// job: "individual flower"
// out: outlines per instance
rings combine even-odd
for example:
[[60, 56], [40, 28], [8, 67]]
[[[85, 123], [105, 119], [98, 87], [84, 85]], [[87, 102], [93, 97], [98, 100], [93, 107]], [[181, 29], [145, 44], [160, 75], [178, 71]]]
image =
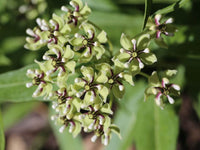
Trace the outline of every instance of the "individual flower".
[[98, 129], [98, 127], [106, 124], [110, 123], [111, 119], [110, 119], [109, 115], [112, 115], [113, 113], [109, 105], [110, 104], [103, 104], [99, 110], [97, 110], [91, 105], [90, 105], [86, 107], [82, 108], [83, 113], [79, 114], [81, 115], [79, 116], [82, 121], [82, 125], [84, 126], [84, 131], [89, 132], [93, 131]]
[[27, 49], [33, 50], [37, 50], [46, 45], [48, 40], [48, 35], [49, 37], [50, 33], [49, 31], [42, 31], [38, 28], [36, 26], [33, 30], [29, 28], [26, 31], [26, 33], [31, 37], [26, 37], [26, 41], [27, 43], [23, 46]]
[[70, 73], [74, 73], [75, 71], [76, 62], [71, 59], [74, 57], [74, 52], [71, 50], [70, 45], [68, 45], [65, 47], [63, 47], [63, 48], [58, 45], [56, 45], [52, 44], [54, 45], [49, 45], [49, 50], [43, 55], [43, 59], [46, 60], [45, 62], [41, 63], [38, 62], [38, 63], [43, 70], [45, 71], [47, 75], [50, 75], [58, 70], [59, 70], [58, 75], [58, 77], [67, 76], [69, 72]]
[[116, 69], [112, 69], [110, 65], [106, 63], [102, 63], [95, 66], [99, 70], [99, 74], [97, 80], [98, 82], [102, 82], [111, 90], [115, 97], [120, 98], [122, 98], [125, 92], [125, 88], [123, 84], [123, 81], [127, 81], [129, 84], [134, 85], [131, 74], [127, 72], [123, 72], [125, 71], [117, 67], [114, 68]]
[[173, 18], [168, 18], [166, 21], [162, 22], [161, 21], [162, 16], [160, 14], [156, 14], [158, 15], [155, 15], [154, 19], [150, 18], [147, 23], [147, 27], [152, 31], [153, 31], [157, 32], [155, 33], [155, 37], [158, 39], [161, 38], [161, 34], [163, 34], [167, 36], [173, 36], [174, 34], [177, 30], [172, 24], [173, 22]]
[[109, 95], [109, 89], [108, 91], [107, 87], [100, 83], [99, 83], [96, 81], [97, 77], [96, 73], [94, 71], [91, 67], [88, 67], [82, 66], [81, 69], [80, 69], [83, 76], [82, 78], [76, 78], [75, 81], [74, 86], [73, 84], [72, 88], [76, 94], [76, 96], [83, 100], [83, 107], [91, 105], [96, 104], [94, 105], [95, 109], [99, 109], [100, 106], [102, 102], [106, 102], [107, 98], [108, 93]]
[[70, 5], [75, 9], [73, 10], [72, 10], [64, 6], [61, 7], [61, 10], [67, 13], [64, 16], [66, 23], [70, 25], [72, 24], [74, 26], [80, 25], [80, 22], [85, 21], [83, 20], [87, 19], [88, 15], [91, 13], [91, 9], [88, 6], [86, 2], [84, 6], [83, 2], [80, 0], [72, 0], [71, 2], [70, 0]]
[[94, 56], [96, 56], [96, 59], [100, 59], [105, 52], [104, 44], [107, 42], [107, 35], [105, 31], [101, 31], [98, 35], [95, 29], [95, 27], [88, 23], [84, 23], [81, 25], [81, 29], [82, 27], [84, 33], [81, 34], [77, 33], [76, 32], [75, 37], [69, 42], [74, 46], [74, 50], [80, 52], [80, 62], [86, 62], [90, 61], [93, 57]]
[[119, 138], [121, 138], [120, 134], [120, 130], [116, 125], [112, 124], [108, 124], [104, 126], [99, 126], [99, 128], [94, 132], [94, 136], [92, 136], [91, 141], [94, 142], [95, 142], [97, 138], [101, 136], [101, 140], [102, 144], [104, 144], [106, 147], [109, 143], [111, 138], [111, 133], [113, 132], [119, 136]]
[[81, 131], [81, 122], [76, 119], [78, 119], [78, 115], [74, 115], [73, 118], [69, 119], [66, 118], [68, 117], [64, 116], [66, 115], [60, 116], [55, 115], [51, 117], [51, 120], [55, 121], [55, 122], [63, 125], [59, 128], [59, 132], [62, 133], [63, 133], [66, 128], [69, 127], [69, 132], [72, 133], [72, 134], [75, 138]]
[[49, 22], [43, 19], [37, 18], [36, 21], [38, 25], [38, 28], [43, 32], [48, 31], [49, 34], [47, 39], [44, 39], [42, 40], [46, 42], [46, 44], [52, 43], [50, 44], [57, 44], [64, 45], [68, 40], [68, 35], [67, 35], [71, 30], [71, 29], [65, 22], [63, 18], [55, 14], [53, 14], [52, 17], [53, 18], [49, 20]]
[[32, 69], [28, 69], [27, 72], [27, 76], [30, 78], [32, 78], [32, 82], [26, 83], [26, 87], [31, 88], [29, 87], [36, 86], [37, 86], [37, 88], [33, 94], [33, 97], [44, 96], [46, 96], [46, 98], [51, 91], [52, 90], [52, 86], [50, 78], [47, 77], [45, 73], [41, 70], [37, 69], [33, 70]]
[[[151, 86], [147, 88], [145, 93], [147, 97], [152, 94], [156, 96], [155, 99], [156, 104], [162, 108], [163, 108], [163, 104], [165, 100], [165, 97], [169, 102], [171, 104], [175, 103], [174, 102], [174, 100], [172, 96], [178, 96], [180, 93], [180, 86], [176, 84], [170, 83], [168, 78], [164, 77], [162, 78], [161, 83], [158, 77], [157, 72], [154, 71], [150, 77], [149, 79], [150, 85]], [[168, 70], [168, 72], [173, 72], [169, 70]]]
[[120, 54], [113, 58], [113, 60], [116, 66], [123, 68], [127, 68], [128, 69], [132, 72], [137, 73], [144, 67], [144, 63], [148, 65], [150, 65], [156, 62], [157, 60], [156, 56], [152, 53], [150, 51], [147, 47], [149, 43], [149, 38], [151, 37], [147, 34], [145, 34], [139, 37], [138, 41], [134, 40], [136, 39], [129, 40], [125, 34], [122, 34], [120, 41], [121, 44], [123, 48], [120, 49]]
[[174, 34], [174, 30], [170, 30], [170, 24], [173, 23], [173, 18], [170, 18], [165, 21], [166, 22], [160, 23], [160, 21], [162, 16], [160, 14], [156, 14], [158, 15], [155, 15], [155, 19], [156, 29], [157, 33], [156, 31], [156, 38], [160, 38], [161, 34], [161, 33], [167, 36], [173, 36]]

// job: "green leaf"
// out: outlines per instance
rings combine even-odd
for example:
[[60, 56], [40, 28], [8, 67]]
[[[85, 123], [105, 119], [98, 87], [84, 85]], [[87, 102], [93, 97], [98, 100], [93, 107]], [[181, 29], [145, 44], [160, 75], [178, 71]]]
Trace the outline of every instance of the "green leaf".
[[167, 107], [166, 106], [164, 110], [162, 110], [155, 104], [153, 99], [150, 99], [146, 102], [141, 104], [139, 110], [137, 117], [137, 121], [134, 130], [134, 137], [136, 145], [136, 149], [139, 150], [175, 150], [176, 148], [176, 144], [178, 133], [178, 118], [174, 111], [172, 107]]
[[4, 128], [5, 130], [9, 128], [14, 124], [20, 120], [28, 114], [38, 103], [34, 102], [29, 102], [27, 103], [14, 103], [8, 106], [7, 106], [5, 110], [3, 109], [2, 113], [4, 117], [3, 118]]
[[37, 65], [30, 65], [23, 68], [17, 70], [4, 73], [0, 75], [0, 103], [2, 102], [6, 102], [10, 101], [15, 102], [22, 102], [36, 100], [42, 100], [42, 98], [33, 98], [32, 95], [36, 87], [27, 88], [26, 85], [27, 82], [30, 82], [30, 80], [26, 75], [26, 73], [27, 69], [31, 69], [36, 68]]
[[[67, 132], [69, 131], [65, 129], [63, 133], [60, 133], [59, 131], [59, 127], [61, 126], [57, 125], [54, 125], [56, 124], [52, 121], [50, 121], [50, 124], [53, 130], [58, 142], [58, 145], [61, 147], [58, 149], [63, 150], [67, 150], [65, 149], [74, 150], [81, 150], [83, 149], [83, 145], [82, 145], [80, 136], [78, 136], [75, 138], [73, 137], [71, 133]], [[54, 110], [52, 108], [48, 108], [50, 109], [50, 116], [55, 114]]]
[[[114, 124], [116, 124], [120, 129], [122, 140], [120, 140], [118, 136], [114, 134], [112, 134], [112, 138], [109, 145], [106, 148], [106, 150], [127, 150], [130, 145], [131, 145], [133, 141], [134, 129], [135, 122], [137, 118], [136, 117], [140, 103], [144, 103], [143, 99], [143, 95], [145, 88], [145, 84], [142, 82], [137, 82], [135, 86], [134, 87], [128, 84], [126, 86], [126, 92], [123, 98], [119, 102], [119, 106], [120, 106], [117, 112], [116, 113]], [[140, 134], [144, 134], [144, 135], [146, 134], [142, 133]]]
[[0, 65], [3, 66], [7, 66], [11, 64], [11, 60], [7, 57], [6, 58], [5, 54], [0, 54]]
[[165, 8], [159, 10], [154, 13], [156, 14], [166, 14], [174, 11], [182, 7], [191, 0], [182, 0], [177, 2], [176, 2], [172, 4]]
[[152, 2], [152, 0], [145, 0], [145, 11], [144, 18], [143, 31], [145, 28], [146, 24], [151, 12]]
[[3, 127], [3, 124], [1, 112], [0, 110], [0, 150], [5, 150], [5, 139]]

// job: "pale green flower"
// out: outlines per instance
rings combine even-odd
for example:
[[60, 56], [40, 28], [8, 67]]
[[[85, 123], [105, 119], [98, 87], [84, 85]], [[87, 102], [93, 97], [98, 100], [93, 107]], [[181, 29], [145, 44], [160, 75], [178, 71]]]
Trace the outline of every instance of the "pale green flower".
[[32, 82], [26, 83], [26, 87], [31, 88], [29, 87], [36, 86], [37, 86], [37, 88], [33, 94], [33, 97], [44, 96], [46, 96], [43, 98], [47, 98], [52, 89], [51, 79], [48, 77], [46, 75], [43, 71], [38, 69], [32, 70], [33, 69], [28, 69], [27, 72], [27, 76], [30, 78], [32, 78]]
[[123, 81], [125, 81], [132, 85], [134, 85], [131, 74], [127, 72], [123, 72], [125, 71], [120, 68], [116, 67], [114, 68], [116, 69], [112, 69], [110, 65], [106, 63], [104, 63], [96, 65], [96, 68], [100, 71], [98, 75], [97, 81], [100, 82], [104, 82], [109, 89], [111, 90], [115, 97], [120, 98], [120, 100], [123, 96], [125, 92], [125, 88], [123, 84]]
[[76, 62], [72, 60], [74, 56], [74, 52], [73, 51], [70, 47], [70, 45], [68, 45], [65, 47], [61, 47], [58, 45], [56, 45], [52, 44], [54, 45], [49, 45], [49, 50], [43, 55], [43, 59], [46, 60], [44, 63], [39, 63], [40, 67], [45, 71], [47, 75], [50, 75], [58, 70], [59, 70], [58, 77], [67, 76], [69, 72], [72, 73], [76, 72], [75, 71]]
[[107, 87], [100, 83], [96, 82], [97, 76], [94, 71], [91, 67], [87, 67], [83, 66], [81, 68], [81, 72], [83, 76], [82, 78], [76, 78], [75, 80], [75, 84], [73, 85], [73, 89], [76, 94], [76, 96], [82, 99], [83, 101], [83, 106], [87, 106], [95, 104], [97, 106], [94, 106], [98, 109], [100, 104], [103, 102], [106, 102], [107, 98], [107, 96], [109, 93], [109, 91]]
[[[171, 105], [172, 103], [173, 105], [174, 101], [173, 96], [179, 96], [180, 92], [180, 86], [176, 84], [170, 83], [169, 79], [167, 77], [163, 77], [161, 81], [159, 79], [157, 72], [154, 71], [150, 77], [149, 80], [150, 86], [146, 89], [145, 94], [145, 99], [150, 95], [154, 95], [156, 96], [155, 99], [156, 104], [162, 108], [163, 108], [165, 100], [167, 99]], [[169, 70], [167, 71], [170, 76], [169, 76], [170, 78], [173, 74], [174, 76], [174, 71]]]
[[120, 42], [123, 48], [120, 49], [120, 54], [114, 57], [113, 60], [116, 66], [123, 68], [127, 68], [128, 69], [132, 72], [136, 74], [137, 73], [144, 67], [144, 64], [149, 65], [150, 65], [156, 62], [157, 60], [156, 56], [152, 53], [150, 51], [147, 47], [149, 43], [150, 37], [148, 34], [145, 34], [139, 37], [140, 38], [136, 41], [135, 39], [129, 40], [125, 34], [122, 34]]
[[88, 23], [83, 23], [81, 26], [83, 30], [84, 34], [83, 32], [82, 34], [76, 33], [74, 37], [70, 42], [74, 47], [74, 50], [80, 52], [80, 62], [86, 62], [90, 61], [95, 55], [97, 60], [100, 59], [105, 52], [104, 44], [107, 42], [107, 35], [105, 31], [101, 31], [98, 35], [95, 29], [95, 27]]
[[84, 6], [83, 2], [80, 0], [71, 0], [70, 3], [70, 5], [75, 9], [73, 10], [68, 8], [64, 6], [61, 7], [61, 10], [67, 13], [63, 15], [65, 16], [64, 17], [67, 24], [72, 25], [71, 27], [74, 26], [80, 25], [82, 21], [86, 20], [87, 19], [89, 14], [91, 13], [91, 9], [88, 6], [86, 2]]

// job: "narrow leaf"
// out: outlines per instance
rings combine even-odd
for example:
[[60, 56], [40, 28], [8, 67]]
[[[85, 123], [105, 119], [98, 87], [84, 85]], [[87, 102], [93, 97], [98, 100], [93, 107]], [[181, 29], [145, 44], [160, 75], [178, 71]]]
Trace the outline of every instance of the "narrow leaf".
[[148, 19], [150, 15], [151, 11], [152, 4], [152, 0], [145, 0], [145, 11], [144, 18], [143, 31], [145, 27]]
[[1, 114], [1, 110], [0, 112], [0, 150], [5, 150], [5, 138], [3, 128], [3, 123]]
[[190, 1], [191, 0], [183, 0], [176, 2], [172, 4], [165, 8], [159, 10], [154, 13], [156, 14], [165, 14], [175, 11], [180, 8], [184, 6], [184, 5]]
[[178, 118], [175, 113], [172, 107], [171, 106], [167, 106], [164, 110], [162, 110], [154, 103], [154, 99], [150, 99], [144, 103], [141, 104], [139, 110], [137, 117], [137, 120], [134, 131], [134, 137], [136, 145], [136, 149], [139, 150], [175, 150], [176, 148], [176, 144], [178, 133]]

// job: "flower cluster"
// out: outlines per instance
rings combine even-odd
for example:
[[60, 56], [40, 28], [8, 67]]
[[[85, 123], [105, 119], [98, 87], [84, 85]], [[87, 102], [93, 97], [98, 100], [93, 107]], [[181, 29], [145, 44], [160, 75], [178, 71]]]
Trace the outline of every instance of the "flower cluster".
[[[152, 37], [151, 32], [142, 35], [131, 40], [124, 34], [122, 34], [120, 41], [122, 47], [119, 51], [117, 55], [113, 56], [109, 47], [107, 33], [96, 26], [88, 20], [88, 16], [92, 10], [80, 0], [71, 0], [70, 3], [71, 7], [62, 6], [61, 9], [64, 12], [60, 16], [53, 14], [52, 18], [48, 21], [38, 18], [36, 21], [38, 26], [33, 29], [27, 29], [27, 34], [31, 37], [27, 37], [25, 48], [32, 50], [38, 50], [42, 47], [46, 46], [47, 49], [43, 56], [43, 61], [34, 61], [39, 65], [40, 69], [29, 69], [27, 72], [27, 76], [32, 78], [32, 82], [27, 83], [27, 87], [38, 86], [33, 94], [34, 97], [43, 96], [47, 99], [52, 100], [52, 108], [57, 112], [51, 119], [62, 125], [59, 131], [62, 132], [67, 128], [75, 136], [81, 132], [82, 128], [84, 132], [91, 132], [95, 135], [90, 140], [94, 142], [99, 137], [101, 137], [102, 143], [107, 146], [111, 138], [111, 133], [114, 132], [120, 137], [120, 131], [118, 127], [112, 123], [112, 117], [113, 113], [112, 108], [113, 99], [121, 99], [125, 92], [125, 88], [124, 83], [126, 82], [133, 86], [134, 86], [133, 77], [140, 72], [145, 66], [154, 64], [157, 60], [156, 56], [152, 53], [148, 47]], [[156, 90], [157, 100], [160, 106], [162, 96], [166, 96], [171, 103], [173, 101], [168, 93], [171, 88], [178, 89], [178, 85], [170, 84], [164, 79], [163, 84], [151, 87]]]

